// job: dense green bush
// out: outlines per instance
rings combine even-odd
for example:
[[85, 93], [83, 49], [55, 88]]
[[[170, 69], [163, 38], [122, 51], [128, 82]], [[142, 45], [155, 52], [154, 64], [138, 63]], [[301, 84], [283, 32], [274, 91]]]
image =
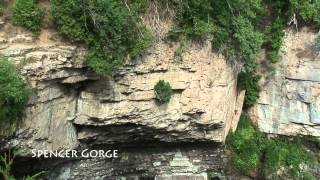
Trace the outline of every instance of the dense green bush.
[[[258, 87], [257, 75], [255, 75], [256, 65], [256, 54], [260, 51], [263, 40], [263, 37], [256, 27], [258, 15], [262, 13], [262, 4], [261, 0], [251, 0], [247, 1], [237, 0], [221, 1], [199, 0], [179, 0], [174, 1], [176, 6], [177, 26], [172, 31], [170, 35], [174, 34], [174, 37], [202, 37], [210, 34], [213, 38], [212, 43], [215, 50], [222, 52], [229, 61], [235, 61], [244, 65], [243, 71], [247, 72], [247, 78], [242, 80], [250, 82], [242, 82], [246, 85], [256, 83], [254, 86]], [[252, 102], [249, 103], [251, 104], [255, 103], [253, 101], [257, 99], [251, 97], [257, 97], [258, 91], [252, 92], [259, 89], [243, 86], [244, 89], [248, 89], [248, 93]], [[175, 59], [182, 59], [181, 56], [183, 48], [179, 48], [175, 54]], [[250, 74], [253, 77], [249, 77]]]
[[252, 0], [244, 2], [237, 0], [233, 0], [229, 1], [212, 1], [214, 7], [213, 16], [217, 29], [213, 36], [213, 47], [224, 54], [229, 61], [236, 61], [245, 65], [243, 71], [238, 78], [239, 88], [247, 90], [246, 99], [246, 103], [250, 105], [254, 104], [258, 98], [259, 90], [259, 84], [258, 86], [259, 76], [255, 75], [256, 67], [256, 57], [258, 52], [260, 51], [263, 40], [262, 35], [255, 26], [256, 26], [257, 16], [261, 14], [262, 4], [260, 0]]
[[280, 139], [276, 139], [269, 141], [265, 154], [266, 159], [265, 160], [265, 171], [266, 175], [271, 174], [276, 171], [279, 167], [285, 167], [288, 169], [288, 173], [293, 177], [297, 177], [301, 176], [302, 172], [298, 166], [302, 163], [308, 163], [309, 160], [310, 162], [310, 157], [307, 152], [301, 144], [295, 142], [291, 142], [286, 139], [282, 138]]
[[237, 131], [234, 133], [229, 133], [227, 141], [228, 145], [234, 153], [231, 158], [231, 161], [234, 167], [240, 171], [245, 174], [248, 174], [253, 171], [257, 170], [257, 169], [259, 165], [260, 159], [259, 159], [262, 154], [261, 150], [260, 150], [262, 143], [261, 144], [261, 139], [262, 135], [251, 125], [250, 120], [247, 116], [241, 116]]
[[246, 90], [245, 103], [245, 105], [249, 107], [255, 104], [256, 102], [259, 98], [259, 94], [261, 89], [258, 83], [261, 77], [260, 75], [257, 75], [250, 72], [241, 72], [238, 76], [238, 88], [242, 90]]
[[42, 9], [36, 4], [35, 0], [15, 0], [15, 1], [12, 8], [12, 19], [14, 24], [24, 27], [29, 30], [36, 34], [40, 33], [42, 20], [44, 14]]
[[299, 138], [295, 138], [294, 140], [290, 140], [287, 138], [281, 138], [269, 139], [252, 125], [248, 116], [242, 115], [239, 122], [238, 127], [235, 133], [230, 132], [227, 138], [227, 145], [232, 151], [231, 161], [233, 166], [242, 173], [247, 175], [255, 171], [262, 171], [266, 179], [272, 178], [277, 179], [277, 175], [276, 171], [283, 167], [287, 176], [296, 179], [302, 179], [308, 177], [312, 177], [309, 172], [307, 172], [299, 167], [302, 164], [311, 164], [312, 162], [309, 154], [303, 145], [303, 140], [299, 140]]
[[4, 8], [4, 0], [0, 0], [0, 16], [4, 15], [3, 14]]
[[320, 1], [316, 0], [290, 0], [289, 3], [291, 13], [295, 13], [305, 22], [312, 22], [316, 23], [317, 26], [320, 27]]
[[212, 11], [213, 9], [210, 1], [208, 0], [177, 0], [176, 3], [177, 25], [173, 30], [174, 33], [184, 34], [185, 35], [193, 37], [201, 37], [206, 35], [211, 34], [214, 32], [215, 28], [213, 24], [213, 20], [211, 16], [212, 15]]
[[237, 0], [233, 0], [229, 1], [213, 1], [215, 23], [218, 28], [215, 34], [212, 42], [214, 48], [224, 53], [227, 58], [232, 61], [238, 61], [244, 63], [246, 71], [254, 71], [256, 66], [255, 59], [256, 55], [261, 48], [262, 40], [262, 35], [255, 27], [257, 15], [261, 10], [261, 0], [251, 0], [245, 3], [241, 1]]
[[266, 34], [265, 43], [267, 46], [267, 58], [273, 63], [277, 62], [278, 60], [278, 53], [282, 45], [284, 34], [284, 23], [283, 19], [278, 16], [271, 24], [271, 26], [267, 27], [267, 32], [265, 32]]
[[35, 174], [31, 176], [28, 176], [21, 178], [22, 177], [18, 178], [14, 177], [13, 173], [12, 175], [13, 167], [14, 161], [17, 155], [17, 152], [13, 152], [12, 154], [9, 150], [9, 152], [4, 154], [3, 157], [1, 154], [0, 157], [0, 179], [7, 180], [14, 180], [18, 179], [27, 180], [37, 180], [42, 178], [40, 178], [44, 173], [45, 172], [40, 172]]
[[283, 31], [285, 27], [285, 23], [290, 21], [295, 13], [298, 25], [312, 22], [316, 24], [320, 29], [320, 1], [306, 0], [303, 1], [299, 0], [265, 0], [266, 4], [272, 8], [267, 9], [266, 14], [272, 14], [271, 22], [271, 26], [263, 27], [263, 29], [266, 29], [265, 34], [265, 41], [267, 52], [267, 58], [273, 63], [278, 62], [278, 52], [281, 47], [284, 35]]
[[159, 80], [157, 84], [154, 86], [154, 90], [156, 95], [156, 99], [157, 99], [159, 103], [168, 103], [170, 100], [173, 93], [173, 91], [171, 87], [169, 82], [165, 82], [164, 80]]
[[57, 25], [59, 31], [67, 37], [74, 41], [82, 41], [87, 43], [89, 47], [86, 57], [86, 62], [93, 70], [102, 75], [110, 75], [125, 63], [128, 58], [140, 55], [145, 49], [151, 45], [153, 39], [151, 33], [146, 28], [141, 25], [138, 15], [139, 7], [140, 9], [144, 1], [133, 1], [129, 4], [132, 8], [127, 8], [121, 1], [115, 0], [83, 1], [77, 0], [52, 0], [51, 3], [52, 16], [54, 21]]
[[0, 59], [0, 129], [14, 123], [21, 118], [21, 115], [25, 106], [29, 92], [22, 80], [14, 65], [10, 62], [6, 60]]

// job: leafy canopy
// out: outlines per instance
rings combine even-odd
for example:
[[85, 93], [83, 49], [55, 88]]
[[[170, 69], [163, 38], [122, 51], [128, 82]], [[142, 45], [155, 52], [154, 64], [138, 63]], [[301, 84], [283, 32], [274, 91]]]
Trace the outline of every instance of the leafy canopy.
[[156, 100], [157, 98], [158, 102], [163, 103], [168, 103], [170, 100], [173, 93], [172, 89], [169, 82], [165, 82], [164, 80], [159, 80], [157, 84], [154, 86], [154, 90], [156, 95]]
[[14, 24], [24, 27], [29, 30], [33, 32], [34, 34], [38, 34], [40, 32], [41, 28], [42, 19], [44, 14], [43, 10], [36, 4], [35, 0], [15, 0], [12, 9], [12, 20]]
[[27, 101], [27, 98], [29, 94], [29, 90], [28, 89], [23, 82], [21, 77], [12, 63], [2, 58], [0, 61], [0, 127], [5, 126], [9, 124], [15, 123], [16, 121], [20, 119], [22, 113], [25, 105]]
[[295, 138], [294, 140], [290, 140], [287, 138], [280, 138], [268, 139], [265, 134], [262, 133], [252, 125], [249, 117], [245, 115], [242, 115], [239, 122], [238, 127], [235, 133], [231, 132], [228, 134], [227, 143], [228, 148], [232, 151], [231, 162], [233, 166], [243, 174], [248, 175], [253, 172], [261, 169], [266, 179], [278, 179], [276, 171], [283, 167], [284, 167], [288, 176], [294, 179], [301, 179], [311, 175], [305, 170], [300, 169], [300, 164], [311, 164], [312, 162], [309, 154], [303, 145], [304, 139]]
[[110, 75], [125, 63], [127, 59], [135, 57], [141, 54], [145, 49], [151, 45], [153, 37], [149, 31], [140, 23], [140, 19], [138, 15], [138, 9], [141, 5], [141, 1], [134, 1], [129, 5], [133, 8], [127, 7], [119, 0], [95, 0], [91, 1], [71, 0], [51, 0], [52, 15], [53, 19], [57, 26], [59, 31], [71, 40], [86, 42], [89, 47], [86, 57], [86, 62], [96, 73], [103, 75]]

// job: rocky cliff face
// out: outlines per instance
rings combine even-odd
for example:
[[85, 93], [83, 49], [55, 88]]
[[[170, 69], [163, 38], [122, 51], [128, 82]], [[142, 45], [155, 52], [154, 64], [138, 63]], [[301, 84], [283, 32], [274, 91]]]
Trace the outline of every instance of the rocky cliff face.
[[306, 28], [296, 32], [287, 29], [281, 53], [281, 58], [278, 64], [273, 69], [271, 68], [261, 66], [260, 69], [263, 75], [262, 83], [263, 89], [261, 96], [257, 105], [251, 109], [251, 116], [257, 123], [259, 127], [263, 132], [270, 133], [288, 135], [295, 135], [300, 134], [305, 135], [320, 136], [320, 57], [320, 53], [315, 48], [315, 40], [317, 33]]
[[[190, 42], [182, 63], [174, 61], [174, 54], [179, 45], [175, 43], [169, 43], [159, 40], [154, 45], [145, 55], [130, 61], [113, 77], [98, 77], [83, 64], [85, 48], [63, 42], [57, 34], [50, 30], [43, 30], [39, 38], [35, 38], [30, 34], [5, 22], [0, 31], [0, 52], [10, 60], [15, 62], [32, 88], [33, 92], [29, 100], [24, 119], [15, 136], [7, 145], [19, 147], [27, 151], [25, 157], [30, 155], [28, 150], [35, 149], [60, 150], [65, 149], [78, 149], [95, 145], [105, 147], [116, 144], [134, 146], [135, 152], [124, 148], [119, 160], [111, 163], [104, 159], [88, 160], [80, 160], [75, 163], [66, 163], [51, 172], [62, 179], [82, 179], [88, 177], [104, 178], [128, 174], [161, 175], [176, 173], [190, 173], [201, 179], [206, 179], [207, 175], [200, 175], [210, 170], [219, 171], [222, 156], [217, 145], [208, 149], [205, 144], [200, 147], [190, 144], [182, 147], [174, 144], [196, 142], [215, 143], [223, 143], [230, 128], [235, 128], [241, 112], [244, 93], [238, 93], [236, 87], [236, 75], [230, 65], [221, 57], [211, 51], [210, 43], [199, 44]], [[160, 105], [156, 103], [153, 87], [160, 80], [169, 81], [175, 93], [169, 104]], [[171, 148], [164, 150], [163, 146], [158, 146], [159, 152], [154, 149], [146, 150], [150, 153], [144, 152], [142, 142], [152, 143], [159, 142], [170, 144]], [[83, 171], [88, 169], [88, 174], [84, 176]], [[89, 170], [92, 165], [97, 168]], [[101, 173], [101, 167], [106, 171]], [[131, 165], [127, 169], [123, 167]]]

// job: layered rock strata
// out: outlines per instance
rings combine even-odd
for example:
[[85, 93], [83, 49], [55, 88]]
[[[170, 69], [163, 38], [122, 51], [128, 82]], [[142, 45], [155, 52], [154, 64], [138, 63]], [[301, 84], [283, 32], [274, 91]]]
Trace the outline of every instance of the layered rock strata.
[[262, 132], [286, 135], [303, 135], [320, 136], [320, 53], [315, 47], [315, 40], [318, 34], [305, 27], [298, 32], [297, 32], [291, 30], [287, 30], [284, 40], [283, 47], [280, 54], [280, 59], [278, 64], [274, 68], [260, 67], [261, 71], [270, 71], [263, 73], [262, 86], [262, 93], [257, 105], [254, 106], [251, 110], [251, 116], [257, 123]]
[[[190, 150], [178, 144], [185, 142], [223, 143], [230, 128], [235, 129], [241, 113], [244, 94], [237, 91], [236, 84], [236, 74], [230, 65], [220, 56], [212, 52], [209, 42], [200, 43], [190, 42], [182, 62], [177, 62], [174, 57], [179, 44], [166, 42], [159, 40], [142, 56], [130, 61], [112, 77], [99, 77], [84, 65], [85, 47], [64, 42], [56, 32], [47, 29], [43, 30], [38, 38], [27, 32], [8, 23], [4, 23], [0, 31], [0, 53], [18, 66], [32, 90], [23, 120], [13, 139], [5, 147], [18, 147], [25, 150], [25, 157], [31, 156], [30, 150], [35, 149], [55, 150], [78, 149], [99, 145], [103, 147], [115, 144], [132, 145], [143, 149], [144, 141], [153, 144], [153, 142], [169, 144], [174, 147], [169, 151], [155, 151], [142, 154], [126, 149], [120, 154], [122, 161], [107, 162], [103, 159], [80, 159], [68, 162], [68, 166], [60, 165], [70, 169], [68, 177], [81, 179], [85, 178], [84, 172], [89, 171], [86, 176], [104, 179], [108, 177], [120, 177], [115, 167], [121, 168], [126, 164], [134, 164], [136, 169], [119, 171], [125, 174], [135, 173], [141, 175], [153, 165], [155, 170], [147, 172], [153, 176], [164, 179], [177, 178], [175, 174], [182, 174], [186, 176], [192, 174], [201, 179], [208, 177], [200, 173], [218, 170], [220, 159], [220, 147], [216, 146], [209, 150], [205, 146]], [[170, 102], [166, 104], [158, 104], [155, 99], [154, 86], [160, 80], [164, 80], [170, 83], [174, 92]], [[90, 170], [84, 167], [97, 166], [97, 163], [102, 165]], [[128, 152], [132, 158], [125, 158]], [[61, 172], [59, 176], [64, 176], [65, 172]], [[56, 168], [52, 173], [59, 172]]]

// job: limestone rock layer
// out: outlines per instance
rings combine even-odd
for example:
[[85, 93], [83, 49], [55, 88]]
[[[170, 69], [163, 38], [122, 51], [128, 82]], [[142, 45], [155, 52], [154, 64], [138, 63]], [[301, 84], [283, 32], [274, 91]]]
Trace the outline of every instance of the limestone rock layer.
[[[278, 64], [273, 69], [269, 69], [267, 73], [263, 73], [262, 86], [262, 93], [257, 105], [254, 106], [251, 110], [251, 115], [254, 121], [255, 120], [262, 131], [267, 133], [287, 135], [303, 135], [320, 136], [320, 52], [315, 47], [315, 40], [317, 36], [317, 32], [312, 32], [309, 28], [305, 28], [297, 32], [291, 30], [287, 30], [284, 40], [283, 47], [281, 51], [281, 57]], [[266, 71], [266, 67], [260, 67], [261, 71]]]

